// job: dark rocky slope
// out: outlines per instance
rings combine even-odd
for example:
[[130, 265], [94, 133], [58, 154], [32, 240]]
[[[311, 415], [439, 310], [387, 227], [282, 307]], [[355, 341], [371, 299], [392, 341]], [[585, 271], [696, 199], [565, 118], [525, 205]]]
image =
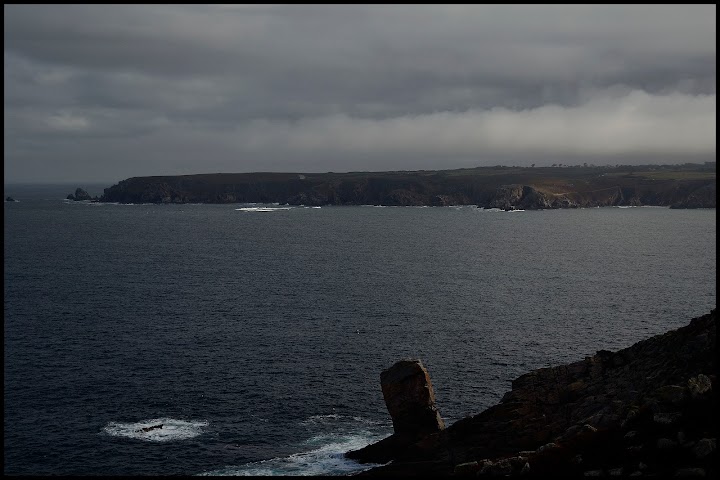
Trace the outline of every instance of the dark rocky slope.
[[124, 180], [106, 189], [100, 201], [127, 203], [239, 203], [250, 202], [298, 205], [426, 205], [430, 206], [475, 205], [486, 208], [525, 209], [565, 208], [622, 205], [655, 205], [682, 208], [714, 208], [716, 203], [715, 170], [709, 166], [692, 165], [683, 167], [649, 166], [642, 172], [633, 167], [586, 167], [552, 168], [488, 167], [470, 169], [402, 172], [364, 172], [309, 174], [287, 173], [210, 174], [173, 176], [135, 177]]
[[500, 403], [475, 416], [463, 419], [446, 428], [402, 442], [385, 440], [345, 455], [363, 462], [392, 463], [364, 472], [360, 475], [409, 476], [425, 474], [467, 476], [714, 476], [717, 472], [717, 418], [716, 309], [709, 314], [693, 319], [689, 325], [645, 340], [617, 352], [603, 351], [572, 364], [536, 370], [517, 378]]

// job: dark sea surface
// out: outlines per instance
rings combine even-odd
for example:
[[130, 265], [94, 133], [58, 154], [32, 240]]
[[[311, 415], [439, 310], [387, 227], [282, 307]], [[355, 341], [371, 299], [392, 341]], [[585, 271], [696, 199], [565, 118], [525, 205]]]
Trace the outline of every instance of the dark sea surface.
[[[5, 193], [20, 201], [4, 205], [4, 473], [46, 475], [296, 474], [338, 474], [366, 468], [342, 459], [342, 453], [391, 434], [392, 428], [379, 385], [380, 372], [401, 358], [420, 358], [431, 374], [439, 410], [447, 424], [498, 403], [513, 379], [531, 369], [577, 361], [602, 349], [616, 350], [688, 323], [716, 306], [716, 210], [674, 210], [653, 207], [504, 212], [465, 207], [425, 208], [335, 207], [282, 209], [275, 205], [127, 205], [75, 203], [62, 200], [75, 186], [35, 187], [5, 186]], [[161, 424], [164, 428], [143, 432], [141, 428]], [[93, 196], [103, 189], [85, 187]]]

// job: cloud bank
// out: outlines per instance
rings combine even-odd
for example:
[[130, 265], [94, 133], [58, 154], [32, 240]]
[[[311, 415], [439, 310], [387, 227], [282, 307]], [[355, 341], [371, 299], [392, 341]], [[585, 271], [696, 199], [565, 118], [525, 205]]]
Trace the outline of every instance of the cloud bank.
[[117, 181], [128, 176], [251, 171], [340, 171], [456, 168], [476, 165], [566, 163], [675, 163], [714, 160], [716, 139], [715, 5], [668, 6], [388, 5], [194, 5], [5, 5], [4, 146], [6, 181]]

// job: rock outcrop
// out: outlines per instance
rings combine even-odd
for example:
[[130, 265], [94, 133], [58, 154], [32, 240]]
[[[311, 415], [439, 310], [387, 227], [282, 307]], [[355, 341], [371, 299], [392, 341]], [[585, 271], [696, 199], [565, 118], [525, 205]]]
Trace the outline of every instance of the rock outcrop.
[[74, 195], [73, 194], [69, 194], [66, 198], [69, 200], [78, 201], [83, 201], [90, 200], [94, 199], [88, 194], [88, 192], [81, 188], [77, 188]]
[[384, 399], [393, 422], [394, 431], [399, 434], [405, 434], [421, 436], [435, 433], [444, 429], [444, 424], [435, 405], [435, 397], [431, 381], [428, 373], [420, 360], [404, 360], [398, 362], [388, 369], [381, 373], [381, 386]]
[[[477, 415], [463, 419], [443, 430], [429, 434], [414, 443], [395, 450], [385, 461], [394, 460], [388, 465], [367, 471], [363, 475], [414, 475], [419, 474], [499, 476], [561, 476], [664, 476], [713, 475], [717, 473], [717, 419], [716, 310], [692, 320], [689, 325], [645, 340], [617, 352], [603, 351], [572, 364], [536, 370], [517, 378], [501, 402]], [[377, 461], [375, 444], [346, 455], [361, 461]]]
[[429, 374], [420, 360], [402, 360], [382, 372], [380, 377], [383, 396], [393, 422], [394, 434], [380, 442], [354, 452], [349, 452], [346, 456], [363, 462], [384, 463], [401, 454], [405, 449], [429, 435], [435, 434], [446, 428], [435, 405], [435, 397]]
[[159, 425], [155, 425], [147, 427], [146, 427], [136, 430], [136, 432], [147, 432], [158, 429], [162, 429], [164, 425], [165, 424], [157, 424]]
[[579, 204], [564, 195], [553, 195], [544, 193], [529, 185], [501, 185], [487, 203], [483, 205], [486, 208], [497, 208], [505, 210], [514, 210], [518, 209], [527, 210], [555, 209], [560, 208], [576, 208], [580, 206], [589, 206], [591, 205]]

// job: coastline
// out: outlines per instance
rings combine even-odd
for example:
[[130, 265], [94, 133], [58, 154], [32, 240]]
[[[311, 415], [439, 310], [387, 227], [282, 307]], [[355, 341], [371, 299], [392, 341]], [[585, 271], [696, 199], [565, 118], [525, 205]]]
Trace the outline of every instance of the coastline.
[[450, 206], [473, 205], [483, 208], [497, 208], [505, 210], [530, 210], [608, 206], [667, 206], [673, 208], [716, 208], [716, 179], [714, 166], [692, 165], [669, 168], [662, 166], [581, 167], [554, 168], [486, 167], [471, 169], [398, 172], [364, 172], [309, 174], [285, 173], [237, 173], [141, 177], [125, 179], [104, 190], [99, 202], [175, 204], [198, 203], [274, 203], [293, 206], [362, 205], [395, 206]]
[[652, 337], [616, 352], [601, 350], [595, 355], [570, 364], [534, 370], [517, 378], [500, 403], [474, 416], [462, 419], [439, 431], [399, 443], [386, 440], [345, 454], [359, 461], [387, 464], [360, 473], [361, 476], [412, 476], [424, 474], [466, 476], [629, 476], [715, 476], [717, 467], [717, 420], [714, 406], [717, 402], [716, 313], [714, 308], [710, 313], [694, 319], [687, 326]]

